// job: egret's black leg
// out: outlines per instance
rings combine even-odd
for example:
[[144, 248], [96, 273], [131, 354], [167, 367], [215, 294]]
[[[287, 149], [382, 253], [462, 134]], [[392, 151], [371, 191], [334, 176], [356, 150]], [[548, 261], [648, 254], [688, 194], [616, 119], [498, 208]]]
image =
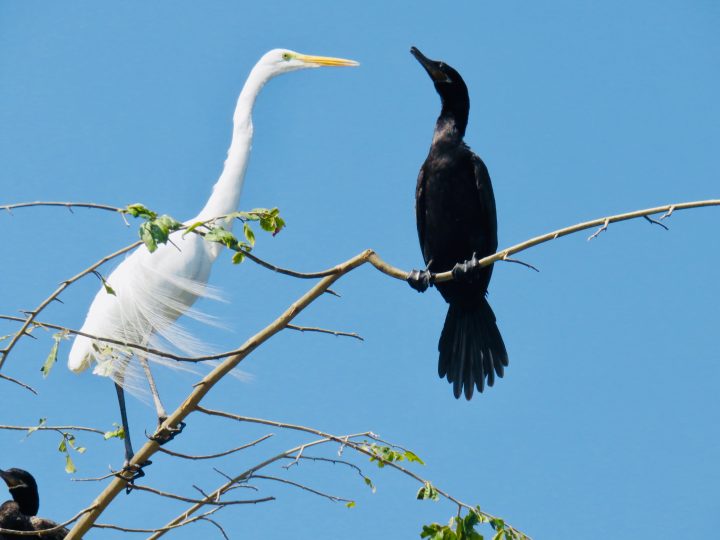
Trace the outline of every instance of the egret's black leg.
[[121, 416], [122, 425], [124, 433], [125, 457], [122, 473], [130, 473], [130, 477], [122, 476], [127, 480], [126, 493], [129, 493], [132, 489], [134, 480], [143, 477], [145, 474], [142, 468], [152, 463], [148, 461], [140, 465], [131, 465], [130, 463], [134, 456], [127, 417], [124, 393], [123, 387], [116, 383], [115, 385]]
[[412, 270], [406, 279], [410, 286], [418, 292], [425, 292], [433, 283], [434, 275], [429, 271], [429, 267], [432, 262], [432, 259], [428, 264], [425, 270]]
[[466, 283], [470, 283], [474, 281], [478, 275], [479, 271], [482, 267], [478, 265], [479, 261], [475, 253], [475, 251], [470, 259], [461, 263], [457, 263], [452, 270], [453, 279], [456, 281]]
[[125, 461], [124, 466], [127, 467], [134, 456], [134, 452], [132, 446], [126, 411], [124, 392], [123, 388], [116, 382], [115, 386], [117, 394], [121, 416], [122, 425], [124, 433], [125, 457]]

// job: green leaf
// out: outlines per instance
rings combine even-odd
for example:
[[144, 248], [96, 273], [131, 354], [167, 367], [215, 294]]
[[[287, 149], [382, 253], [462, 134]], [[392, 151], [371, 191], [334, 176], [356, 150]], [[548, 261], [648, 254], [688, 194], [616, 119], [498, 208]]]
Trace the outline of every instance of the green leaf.
[[67, 453], [67, 445], [65, 437], [63, 436], [58, 447], [58, 451], [60, 452]]
[[45, 379], [50, 373], [57, 359], [60, 341], [68, 336], [66, 331], [62, 331], [57, 333], [52, 336], [54, 341], [52, 346], [50, 352], [47, 357], [41, 368], [42, 375]]
[[105, 440], [112, 438], [116, 438], [124, 440], [125, 436], [123, 427], [118, 425], [117, 423], [113, 423], [116, 429], [114, 430], [105, 432], [103, 436]]
[[404, 456], [409, 462], [416, 462], [420, 464], [421, 465], [425, 465], [425, 464], [416, 454], [409, 450], [405, 451]]
[[205, 236], [206, 241], [216, 242], [225, 245], [226, 247], [233, 248], [238, 244], [237, 238], [229, 231], [228, 231], [221, 226], [217, 226], [212, 228]]
[[159, 244], [164, 244], [168, 241], [169, 235], [172, 231], [178, 230], [182, 228], [182, 224], [171, 217], [167, 215], [163, 215], [147, 221], [140, 226], [139, 233], [140, 237], [151, 253], [155, 251]]
[[430, 482], [426, 481], [424, 485], [419, 489], [416, 495], [416, 499], [421, 500], [428, 500], [439, 501], [439, 495], [436, 489]]
[[243, 262], [245, 258], [245, 254], [241, 251], [237, 251], [233, 256], [232, 259], [232, 263], [235, 264], [239, 264]]
[[185, 236], [204, 224], [204, 222], [202, 221], [197, 221], [186, 228], [182, 234], [183, 239]]
[[277, 235], [286, 225], [284, 220], [278, 216], [278, 217], [275, 218], [275, 228], [273, 232], [273, 236]]
[[116, 293], [103, 276], [98, 272], [94, 272], [101, 281], [104, 288], [107, 294], [115, 295], [116, 297]]
[[373, 483], [371, 479], [368, 477], [364, 477], [364, 481], [367, 486], [369, 486], [373, 494], [374, 493], [376, 492], [376, 488]]
[[65, 472], [69, 474], [72, 474], [76, 472], [76, 468], [70, 455], [66, 453], [66, 459]]
[[151, 220], [157, 217], [156, 213], [148, 209], [143, 205], [139, 203], [135, 203], [127, 206], [125, 210], [127, 213], [134, 217], [139, 217], [145, 219]]
[[254, 233], [247, 222], [243, 224], [243, 229], [244, 235], [247, 240], [251, 246], [255, 246], [255, 237]]
[[46, 424], [47, 418], [40, 418], [39, 421], [38, 425], [33, 427], [29, 428], [26, 436], [28, 436], [28, 437]]
[[356, 503], [354, 501], [350, 501], [346, 503], [346, 507], [348, 508], [352, 508], [355, 507]]

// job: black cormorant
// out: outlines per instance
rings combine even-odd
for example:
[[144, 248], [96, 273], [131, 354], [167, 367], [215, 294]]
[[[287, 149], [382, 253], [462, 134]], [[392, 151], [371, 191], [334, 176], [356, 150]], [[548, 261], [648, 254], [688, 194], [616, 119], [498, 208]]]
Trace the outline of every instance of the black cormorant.
[[490, 178], [485, 163], [463, 142], [470, 106], [467, 86], [458, 72], [444, 62], [430, 60], [413, 46], [411, 52], [429, 74], [442, 101], [442, 109], [437, 121], [429, 154], [419, 172], [416, 191], [416, 213], [418, 234], [426, 266], [426, 271], [412, 271], [408, 280], [411, 286], [423, 293], [432, 283], [432, 274], [453, 270], [453, 281], [434, 284], [450, 305], [438, 345], [439, 353], [438, 373], [452, 383], [455, 397], [459, 398], [463, 390], [467, 400], [472, 397], [474, 387], [482, 393], [485, 383], [492, 387], [496, 375], [501, 378], [508, 363], [508, 355], [486, 296], [493, 266], [477, 267], [477, 260], [496, 252], [497, 246], [497, 222], [495, 201]]
[[[49, 529], [58, 526], [56, 522], [35, 516], [39, 508], [39, 495], [36, 481], [30, 473], [21, 469], [12, 468], [5, 470], [0, 470], [0, 476], [6, 483], [13, 498], [13, 501], [5, 501], [0, 507], [0, 528], [9, 530], [22, 531], [37, 531]], [[36, 537], [47, 540], [63, 540], [69, 531], [64, 527], [51, 533]], [[23, 536], [0, 534], [0, 540], [11, 540], [21, 538], [35, 538], [36, 536]]]

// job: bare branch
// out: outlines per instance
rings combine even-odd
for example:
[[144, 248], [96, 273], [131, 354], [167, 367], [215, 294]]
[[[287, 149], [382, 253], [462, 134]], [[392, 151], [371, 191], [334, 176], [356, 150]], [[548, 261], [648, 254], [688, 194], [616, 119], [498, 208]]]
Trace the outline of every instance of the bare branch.
[[37, 431], [53, 431], [58, 432], [79, 431], [96, 433], [102, 435], [106, 433], [99, 429], [81, 426], [73, 426], [69, 425], [65, 426], [52, 426], [46, 425], [26, 426], [4, 425], [0, 425], [0, 430], [30, 431], [28, 432]]
[[297, 325], [288, 324], [287, 328], [295, 330], [302, 332], [315, 332], [331, 334], [335, 336], [343, 336], [355, 338], [361, 341], [365, 340], [359, 334], [332, 330], [314, 327], [297, 326]]
[[658, 225], [667, 231], [669, 231], [669, 227], [659, 221], [654, 219], [649, 216], [643, 216], [649, 223]]
[[78, 208], [87, 208], [105, 210], [124, 214], [127, 209], [102, 204], [78, 202], [54, 202], [36, 201], [32, 202], [19, 203], [4, 205], [0, 206], [0, 209], [6, 210], [12, 214], [11, 210], [21, 208], [43, 206], [65, 207], [71, 211], [73, 207]]
[[267, 435], [239, 447], [215, 454], [205, 455], [191, 455], [174, 452], [162, 447], [158, 448], [160, 452], [179, 458], [191, 460], [203, 460], [219, 458], [248, 448], [256, 445], [264, 441], [273, 436], [273, 434], [267, 434]]
[[1, 373], [0, 374], [0, 379], [13, 383], [22, 387], [32, 392], [33, 394], [38, 395], [38, 392], [34, 388], [27, 384], [22, 382], [19, 380]]
[[249, 478], [263, 479], [275, 481], [297, 487], [335, 502], [347, 502], [345, 503], [354, 502], [349, 499], [344, 498], [322, 492], [314, 489], [302, 484], [289, 480], [278, 477], [254, 474]]
[[242, 504], [253, 504], [270, 501], [276, 499], [273, 497], [268, 497], [260, 499], [244, 500], [220, 501], [219, 499], [209, 500], [205, 499], [201, 500], [186, 497], [166, 492], [146, 486], [135, 484], [134, 483], [133, 490], [144, 491], [152, 493], [163, 497], [190, 503], [195, 504], [199, 504], [215, 506], [226, 506]]

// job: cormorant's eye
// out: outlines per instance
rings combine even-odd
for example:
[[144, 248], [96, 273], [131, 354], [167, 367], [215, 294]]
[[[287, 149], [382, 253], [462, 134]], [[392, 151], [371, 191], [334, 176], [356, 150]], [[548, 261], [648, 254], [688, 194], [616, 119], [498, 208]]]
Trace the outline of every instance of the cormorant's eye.
[[286, 61], [289, 61], [291, 58], [291, 54], [289, 53], [283, 53], [282, 55], [282, 59]]

